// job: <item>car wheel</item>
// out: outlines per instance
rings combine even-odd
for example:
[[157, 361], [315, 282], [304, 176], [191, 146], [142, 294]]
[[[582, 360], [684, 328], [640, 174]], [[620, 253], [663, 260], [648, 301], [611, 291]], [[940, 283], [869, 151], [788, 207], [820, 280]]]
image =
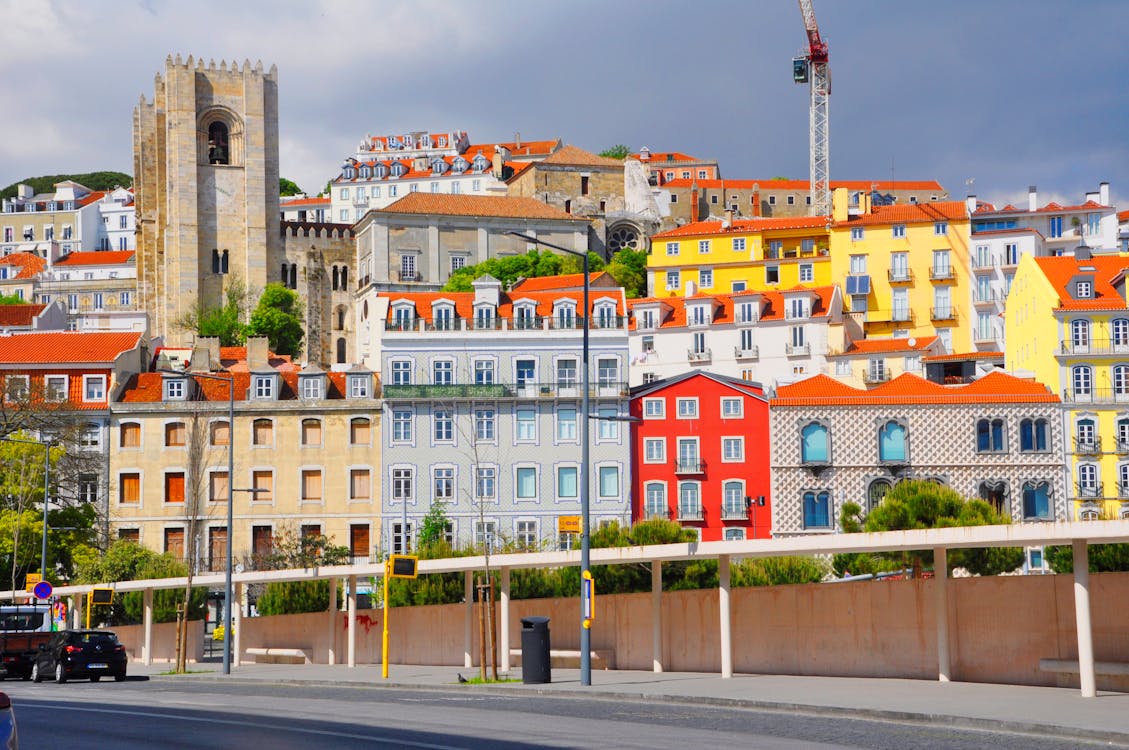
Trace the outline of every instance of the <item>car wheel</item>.
[[65, 669], [61, 662], [56, 664], [55, 671], [55, 682], [61, 684], [67, 682], [67, 677]]
[[95, 683], [100, 681], [101, 677], [100, 675], [94, 675], [90, 677], [90, 681]]
[[39, 683], [43, 681], [43, 677], [40, 671], [38, 662], [33, 664], [30, 674], [30, 679], [34, 682]]
[[120, 674], [115, 674], [114, 678], [116, 682], [122, 682], [126, 680], [126, 675], [124, 672]]

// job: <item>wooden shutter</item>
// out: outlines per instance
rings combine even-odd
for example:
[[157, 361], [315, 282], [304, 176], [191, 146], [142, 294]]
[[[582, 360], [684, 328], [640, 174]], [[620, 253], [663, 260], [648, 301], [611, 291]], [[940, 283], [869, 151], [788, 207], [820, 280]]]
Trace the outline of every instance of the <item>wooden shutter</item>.
[[370, 434], [371, 424], [369, 419], [365, 418], [354, 418], [351, 422], [351, 443], [355, 445], [367, 445], [371, 442]]
[[371, 499], [371, 492], [370, 471], [367, 469], [352, 469], [350, 473], [350, 488], [351, 492], [350, 496], [352, 500], [367, 500]]
[[211, 423], [210, 427], [211, 439], [210, 443], [214, 446], [225, 446], [229, 445], [230, 439], [230, 424], [226, 421], [217, 421]]
[[119, 444], [121, 448], [136, 448], [140, 447], [141, 437], [141, 431], [140, 424], [136, 423], [122, 423], [119, 429], [120, 439]]
[[183, 503], [185, 498], [185, 478], [183, 473], [179, 472], [169, 473], [165, 475], [165, 503]]
[[140, 500], [140, 476], [137, 474], [123, 474], [120, 476], [119, 503], [138, 503]]
[[322, 499], [322, 474], [320, 470], [303, 470], [302, 475], [302, 500], [306, 502], [320, 502]]

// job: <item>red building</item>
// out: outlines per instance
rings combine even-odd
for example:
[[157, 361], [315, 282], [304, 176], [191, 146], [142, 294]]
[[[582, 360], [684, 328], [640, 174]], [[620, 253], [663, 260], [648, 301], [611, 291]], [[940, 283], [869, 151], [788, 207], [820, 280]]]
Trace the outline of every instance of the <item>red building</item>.
[[696, 528], [702, 541], [771, 537], [769, 413], [762, 385], [703, 371], [696, 371], [632, 388], [630, 413], [641, 420], [633, 425], [632, 453], [633, 467], [632, 516], [634, 522], [657, 517], [673, 519], [688, 528]]

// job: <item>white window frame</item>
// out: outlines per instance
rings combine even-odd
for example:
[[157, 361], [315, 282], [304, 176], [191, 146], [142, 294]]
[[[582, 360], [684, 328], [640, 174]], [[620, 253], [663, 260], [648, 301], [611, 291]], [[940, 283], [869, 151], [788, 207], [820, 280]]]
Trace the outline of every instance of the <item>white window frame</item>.
[[[744, 414], [743, 412], [744, 400], [739, 397], [728, 397], [724, 396], [720, 398], [720, 413], [722, 419], [739, 418], [743, 418]], [[734, 406], [737, 408], [730, 408]]]
[[[744, 463], [745, 459], [745, 438], [742, 436], [721, 436], [721, 449], [722, 463]], [[729, 448], [735, 445], [738, 450], [738, 455], [734, 456], [728, 455]]]
[[[83, 402], [89, 403], [103, 401], [107, 400], [106, 386], [107, 386], [107, 375], [83, 375]], [[97, 388], [96, 395], [91, 397], [91, 388]]]
[[666, 463], [666, 439], [663, 437], [649, 437], [643, 439], [643, 463], [648, 464], [662, 464]]
[[666, 400], [663, 398], [645, 398], [643, 400], [643, 416], [644, 420], [661, 419], [665, 419], [665, 406]]
[[[697, 397], [677, 397], [677, 419], [697, 419], [699, 415], [699, 405]], [[692, 406], [692, 409], [688, 408]]]
[[[513, 499], [514, 503], [536, 503], [540, 501], [540, 473], [538, 464], [518, 464], [513, 466]], [[532, 496], [519, 496], [519, 489], [520, 483], [519, 476], [524, 472], [533, 471], [533, 476], [534, 488]]]

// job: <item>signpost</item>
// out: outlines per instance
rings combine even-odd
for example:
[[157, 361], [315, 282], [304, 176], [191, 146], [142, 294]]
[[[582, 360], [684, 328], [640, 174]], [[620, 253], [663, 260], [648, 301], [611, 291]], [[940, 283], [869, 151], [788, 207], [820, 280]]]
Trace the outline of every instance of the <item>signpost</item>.
[[32, 592], [35, 598], [41, 600], [49, 600], [53, 592], [53, 586], [49, 581], [40, 581], [35, 583]]
[[42, 575], [38, 573], [27, 573], [25, 580], [25, 591], [28, 593], [33, 593], [35, 585], [42, 581]]
[[87, 596], [86, 617], [86, 629], [90, 628], [91, 609], [95, 606], [107, 606], [112, 604], [113, 594], [113, 589], [101, 587], [95, 588], [88, 592]]
[[383, 622], [382, 645], [382, 678], [387, 679], [389, 674], [388, 665], [389, 635], [389, 578], [399, 578], [416, 579], [418, 572], [418, 556], [410, 555], [391, 555], [384, 565], [383, 588]]
[[581, 524], [581, 517], [577, 515], [575, 516], [560, 516], [558, 519], [558, 531], [561, 533], [581, 533], [582, 529]]

